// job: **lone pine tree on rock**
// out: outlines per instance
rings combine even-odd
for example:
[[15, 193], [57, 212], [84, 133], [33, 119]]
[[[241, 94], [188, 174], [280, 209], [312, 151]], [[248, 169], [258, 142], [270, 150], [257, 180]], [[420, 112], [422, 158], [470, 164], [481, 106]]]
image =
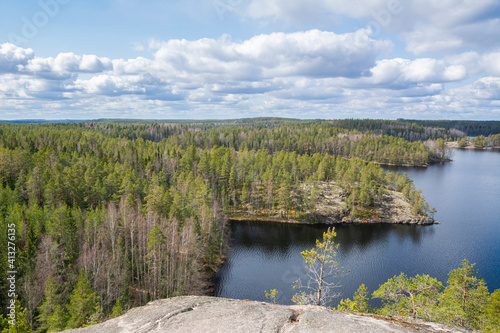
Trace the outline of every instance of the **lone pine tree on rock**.
[[308, 304], [325, 305], [332, 299], [340, 296], [340, 292], [335, 292], [335, 289], [341, 287], [339, 278], [346, 275], [344, 271], [343, 267], [339, 267], [339, 263], [333, 260], [336, 255], [336, 250], [340, 244], [335, 244], [334, 240], [336, 236], [335, 228], [329, 228], [323, 235], [323, 241], [316, 240], [316, 247], [312, 249], [300, 252], [306, 263], [306, 277], [304, 282], [300, 277], [294, 284], [292, 288], [305, 289], [293, 295], [292, 302], [299, 304]]

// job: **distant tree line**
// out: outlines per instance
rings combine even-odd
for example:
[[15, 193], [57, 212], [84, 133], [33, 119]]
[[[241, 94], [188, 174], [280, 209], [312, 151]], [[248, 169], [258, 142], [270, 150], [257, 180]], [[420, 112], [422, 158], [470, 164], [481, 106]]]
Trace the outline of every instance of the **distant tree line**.
[[415, 124], [426, 127], [437, 127], [447, 129], [449, 130], [454, 129], [460, 131], [464, 133], [468, 136], [480, 136], [478, 135], [488, 136], [492, 134], [500, 134], [500, 121], [482, 121], [460, 120], [416, 120], [398, 119], [399, 121], [404, 122]]

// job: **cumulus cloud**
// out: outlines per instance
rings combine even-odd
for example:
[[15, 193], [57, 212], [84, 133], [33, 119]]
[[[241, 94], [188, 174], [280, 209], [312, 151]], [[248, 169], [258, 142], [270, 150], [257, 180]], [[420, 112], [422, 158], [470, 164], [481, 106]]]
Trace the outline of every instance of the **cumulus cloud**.
[[291, 33], [275, 33], [256, 36], [242, 42], [232, 42], [228, 37], [217, 40], [205, 38], [196, 41], [176, 40], [171, 40], [156, 46], [155, 61], [158, 65], [162, 65], [164, 70], [177, 75], [184, 73], [196, 73], [208, 75], [212, 74], [223, 75], [234, 79], [249, 80], [278, 77], [296, 76], [325, 77], [359, 77], [374, 64], [375, 59], [381, 54], [392, 50], [392, 43], [388, 41], [380, 41], [372, 39], [368, 36], [370, 31], [362, 29], [352, 33], [339, 34], [317, 30]]
[[112, 63], [110, 59], [106, 58], [100, 58], [94, 55], [86, 55], [80, 56], [70, 52], [71, 53], [59, 53], [54, 59], [53, 57], [43, 58], [35, 57], [31, 59], [24, 65], [19, 65], [18, 67], [21, 72], [30, 73], [43, 77], [52, 78], [69, 78], [72, 74], [83, 73], [98, 73], [107, 70], [112, 69]]
[[10, 43], [5, 43], [0, 45], [0, 74], [5, 73], [12, 73], [18, 71], [18, 66], [22, 66], [26, 64], [30, 60], [34, 57], [34, 51], [31, 49], [27, 49], [16, 46]]

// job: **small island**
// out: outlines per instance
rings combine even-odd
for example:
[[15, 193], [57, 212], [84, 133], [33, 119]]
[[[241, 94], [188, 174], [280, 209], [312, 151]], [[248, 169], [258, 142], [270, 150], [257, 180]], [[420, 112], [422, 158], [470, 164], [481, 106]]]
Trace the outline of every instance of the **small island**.
[[431, 215], [434, 210], [430, 209], [429, 214], [422, 212], [416, 212], [407, 198], [402, 193], [393, 189], [385, 188], [383, 192], [376, 200], [371, 207], [355, 207], [353, 211], [349, 209], [349, 199], [342, 187], [334, 182], [316, 182], [312, 184], [303, 184], [292, 191], [291, 202], [300, 202], [302, 198], [313, 195], [315, 200], [313, 204], [305, 211], [301, 211], [299, 206], [285, 219], [282, 209], [275, 209], [269, 212], [260, 212], [253, 210], [253, 214], [248, 214], [244, 211], [247, 207], [230, 215], [230, 221], [256, 221], [286, 223], [311, 224], [367, 223], [378, 223], [422, 225], [440, 224]]

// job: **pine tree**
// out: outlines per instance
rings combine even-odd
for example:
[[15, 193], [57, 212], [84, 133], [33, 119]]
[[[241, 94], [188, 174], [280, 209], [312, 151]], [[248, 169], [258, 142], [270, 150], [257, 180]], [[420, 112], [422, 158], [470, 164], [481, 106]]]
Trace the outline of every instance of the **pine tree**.
[[498, 289], [490, 295], [488, 303], [486, 307], [485, 320], [482, 330], [487, 332], [491, 332], [500, 333], [500, 289]]
[[373, 298], [381, 298], [384, 302], [384, 306], [379, 312], [383, 314], [396, 315], [410, 315], [416, 318], [430, 319], [430, 312], [437, 303], [437, 295], [443, 288], [442, 283], [428, 275], [417, 275], [414, 277], [407, 277], [403, 272], [399, 276], [395, 276], [380, 286], [377, 290], [373, 292]]
[[65, 329], [68, 318], [68, 315], [66, 309], [61, 305], [55, 305], [53, 308], [53, 314], [47, 318], [47, 326], [48, 328], [47, 332], [58, 332]]
[[316, 246], [310, 250], [303, 251], [301, 254], [306, 263], [306, 272], [307, 281], [303, 281], [299, 278], [294, 284], [292, 288], [305, 289], [293, 296], [292, 301], [297, 304], [310, 304], [323, 305], [327, 303], [333, 298], [338, 297], [339, 293], [333, 291], [340, 286], [339, 282], [331, 279], [337, 279], [345, 275], [343, 267], [339, 267], [339, 263], [333, 260], [336, 255], [336, 250], [340, 244], [335, 245], [334, 240], [336, 233], [334, 228], [329, 228], [323, 235], [323, 241], [316, 239]]
[[440, 302], [440, 311], [439, 316], [442, 321], [470, 329], [479, 329], [481, 325], [488, 299], [488, 291], [484, 281], [481, 277], [476, 276], [478, 271], [473, 268], [475, 264], [471, 264], [465, 258], [460, 267], [450, 272], [446, 288], [441, 295]]

